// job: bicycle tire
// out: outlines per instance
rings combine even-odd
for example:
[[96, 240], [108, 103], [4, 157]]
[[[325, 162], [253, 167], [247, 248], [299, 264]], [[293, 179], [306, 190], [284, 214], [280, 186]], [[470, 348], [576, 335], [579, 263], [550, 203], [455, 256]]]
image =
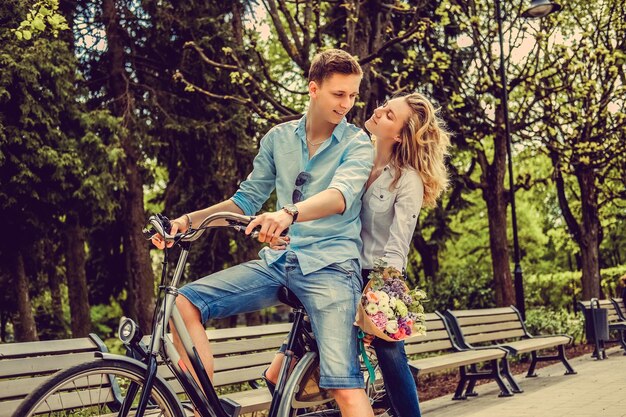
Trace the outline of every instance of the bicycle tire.
[[[59, 371], [27, 396], [14, 413], [12, 417], [50, 416], [59, 417], [67, 417], [71, 416], [90, 417], [109, 415], [118, 411], [122, 400], [132, 384], [136, 384], [139, 390], [134, 397], [134, 403], [138, 402], [145, 379], [145, 369], [132, 363], [120, 360], [110, 359], [105, 360], [100, 359], [81, 364]], [[155, 380], [152, 389], [149, 405], [144, 416], [184, 417], [179, 401], [173, 393], [160, 380]], [[134, 416], [133, 408], [136, 405], [131, 405], [130, 416]]]

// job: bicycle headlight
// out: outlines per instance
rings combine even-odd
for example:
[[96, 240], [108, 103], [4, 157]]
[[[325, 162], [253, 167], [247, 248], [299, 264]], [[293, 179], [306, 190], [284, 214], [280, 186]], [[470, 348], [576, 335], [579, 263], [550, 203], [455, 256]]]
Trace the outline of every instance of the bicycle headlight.
[[142, 334], [140, 330], [136, 324], [132, 319], [125, 317], [121, 317], [118, 332], [118, 336], [121, 341], [125, 344], [130, 344], [133, 342], [138, 342], [142, 338]]

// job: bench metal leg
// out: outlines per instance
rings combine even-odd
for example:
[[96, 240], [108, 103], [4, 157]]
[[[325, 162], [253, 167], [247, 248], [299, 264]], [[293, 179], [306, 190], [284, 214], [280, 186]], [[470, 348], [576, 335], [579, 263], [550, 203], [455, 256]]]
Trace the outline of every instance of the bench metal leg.
[[624, 355], [626, 355], [626, 330], [620, 330], [619, 332], [620, 336], [619, 340], [623, 350], [624, 350], [623, 356]]
[[502, 374], [507, 380], [512, 389], [512, 392], [517, 394], [518, 393], [523, 393], [523, 391], [514, 378], [511, 372], [509, 364], [507, 359], [503, 358], [501, 361], [502, 365]]
[[468, 380], [466, 373], [465, 366], [461, 366], [460, 368], [459, 366], [460, 376], [460, 380], [455, 391], [455, 393], [452, 399], [455, 400], [464, 400], [468, 398], [462, 394], [465, 388], [465, 386]]
[[[465, 396], [476, 396], [478, 395], [474, 390], [476, 383], [477, 379], [473, 378], [470, 378], [468, 385], [465, 391]], [[470, 366], [470, 372], [473, 374], [478, 374], [477, 364], [473, 364], [471, 365]]]
[[532, 353], [531, 351], [531, 363], [528, 370], [526, 377], [537, 377], [537, 375], [535, 372], [536, 365], [538, 361], [537, 355], [537, 351], [533, 351]]
[[[513, 396], [513, 393], [506, 384], [505, 384], [501, 374], [499, 365], [497, 359], [490, 362], [494, 373], [494, 378], [499, 387], [501, 391], [498, 397], [508, 397]], [[506, 358], [502, 360], [507, 363]]]
[[564, 345], [559, 345], [558, 348], [558, 356], [561, 361], [565, 367], [566, 371], [565, 375], [577, 374], [577, 373], [573, 368], [565, 356]]

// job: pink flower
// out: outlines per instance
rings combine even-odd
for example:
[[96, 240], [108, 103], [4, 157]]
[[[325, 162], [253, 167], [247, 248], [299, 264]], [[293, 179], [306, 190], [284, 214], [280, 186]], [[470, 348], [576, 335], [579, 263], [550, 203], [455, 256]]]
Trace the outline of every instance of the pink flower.
[[400, 327], [398, 331], [395, 333], [391, 335], [391, 337], [397, 340], [401, 340], [407, 337], [407, 335], [405, 329], [402, 327]]
[[387, 319], [386, 315], [382, 312], [379, 312], [369, 317], [370, 318], [376, 327], [381, 330], [385, 330], [384, 329], [387, 323]]
[[373, 291], [369, 290], [365, 293], [367, 300], [371, 303], [377, 303], [379, 302], [379, 298]]

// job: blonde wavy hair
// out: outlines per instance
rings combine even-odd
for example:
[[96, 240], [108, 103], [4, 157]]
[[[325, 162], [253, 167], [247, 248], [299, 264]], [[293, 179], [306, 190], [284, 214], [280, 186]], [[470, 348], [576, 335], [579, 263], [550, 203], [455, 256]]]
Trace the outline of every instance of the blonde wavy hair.
[[394, 145], [391, 160], [392, 165], [396, 168], [391, 187], [395, 186], [400, 179], [403, 168], [413, 168], [422, 178], [424, 185], [424, 206], [433, 207], [437, 205], [437, 200], [447, 187], [449, 182], [447, 169], [445, 163], [445, 158], [448, 154], [448, 148], [450, 144], [450, 134], [445, 128], [443, 121], [439, 116], [438, 111], [426, 97], [418, 93], [401, 96], [411, 109], [411, 115], [404, 125], [400, 135], [402, 140]]

